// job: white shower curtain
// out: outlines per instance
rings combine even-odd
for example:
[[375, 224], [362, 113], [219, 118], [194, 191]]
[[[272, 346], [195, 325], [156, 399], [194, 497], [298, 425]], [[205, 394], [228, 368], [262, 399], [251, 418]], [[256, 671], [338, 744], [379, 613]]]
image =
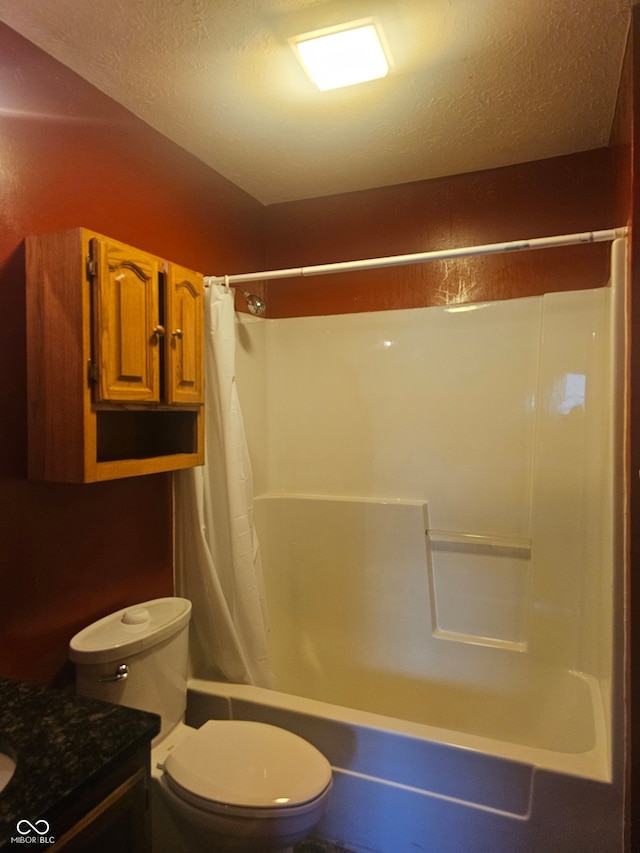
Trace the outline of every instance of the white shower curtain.
[[260, 552], [253, 522], [252, 474], [235, 380], [235, 327], [234, 294], [222, 285], [211, 285], [205, 297], [205, 466], [177, 472], [175, 480], [176, 552], [176, 584], [178, 593], [192, 601], [191, 669], [195, 677], [220, 679], [268, 687], [274, 686], [267, 646], [267, 617]]

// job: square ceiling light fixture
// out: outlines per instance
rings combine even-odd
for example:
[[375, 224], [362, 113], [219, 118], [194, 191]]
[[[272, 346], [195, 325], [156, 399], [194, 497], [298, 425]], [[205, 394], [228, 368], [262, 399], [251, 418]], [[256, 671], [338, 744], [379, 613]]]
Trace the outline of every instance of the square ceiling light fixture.
[[325, 91], [348, 86], [386, 76], [390, 68], [389, 54], [383, 45], [384, 39], [378, 24], [370, 18], [301, 35], [290, 40], [310, 78], [321, 91]]

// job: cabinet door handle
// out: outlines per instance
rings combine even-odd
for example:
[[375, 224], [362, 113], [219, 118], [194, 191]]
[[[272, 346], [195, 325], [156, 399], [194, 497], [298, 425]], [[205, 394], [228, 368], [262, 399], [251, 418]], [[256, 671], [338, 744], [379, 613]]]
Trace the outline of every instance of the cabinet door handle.
[[153, 332], [158, 338], [164, 337], [165, 333], [165, 327], [161, 325], [157, 325], [153, 330]]
[[183, 331], [181, 329], [177, 329], [172, 332], [172, 336], [175, 338], [182, 339], [183, 335]]

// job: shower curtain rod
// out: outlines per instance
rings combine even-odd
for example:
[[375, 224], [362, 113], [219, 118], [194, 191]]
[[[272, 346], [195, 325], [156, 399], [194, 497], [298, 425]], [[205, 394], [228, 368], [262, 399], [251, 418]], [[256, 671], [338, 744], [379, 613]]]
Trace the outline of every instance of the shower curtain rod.
[[604, 242], [627, 236], [627, 226], [610, 229], [577, 233], [565, 235], [483, 245], [454, 249], [439, 250], [353, 261], [333, 263], [267, 271], [224, 276], [205, 276], [206, 284], [225, 284], [231, 286], [254, 281], [322, 275], [411, 264], [473, 256], [564, 246], [586, 243]]

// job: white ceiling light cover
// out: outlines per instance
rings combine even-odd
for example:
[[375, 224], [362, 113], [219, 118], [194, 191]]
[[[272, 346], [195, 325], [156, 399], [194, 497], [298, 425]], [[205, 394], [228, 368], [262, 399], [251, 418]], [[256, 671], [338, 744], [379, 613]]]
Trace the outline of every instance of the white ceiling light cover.
[[378, 24], [372, 19], [365, 19], [299, 36], [293, 39], [292, 43], [307, 73], [318, 88], [323, 91], [344, 87], [384, 77], [388, 74], [390, 65]]

